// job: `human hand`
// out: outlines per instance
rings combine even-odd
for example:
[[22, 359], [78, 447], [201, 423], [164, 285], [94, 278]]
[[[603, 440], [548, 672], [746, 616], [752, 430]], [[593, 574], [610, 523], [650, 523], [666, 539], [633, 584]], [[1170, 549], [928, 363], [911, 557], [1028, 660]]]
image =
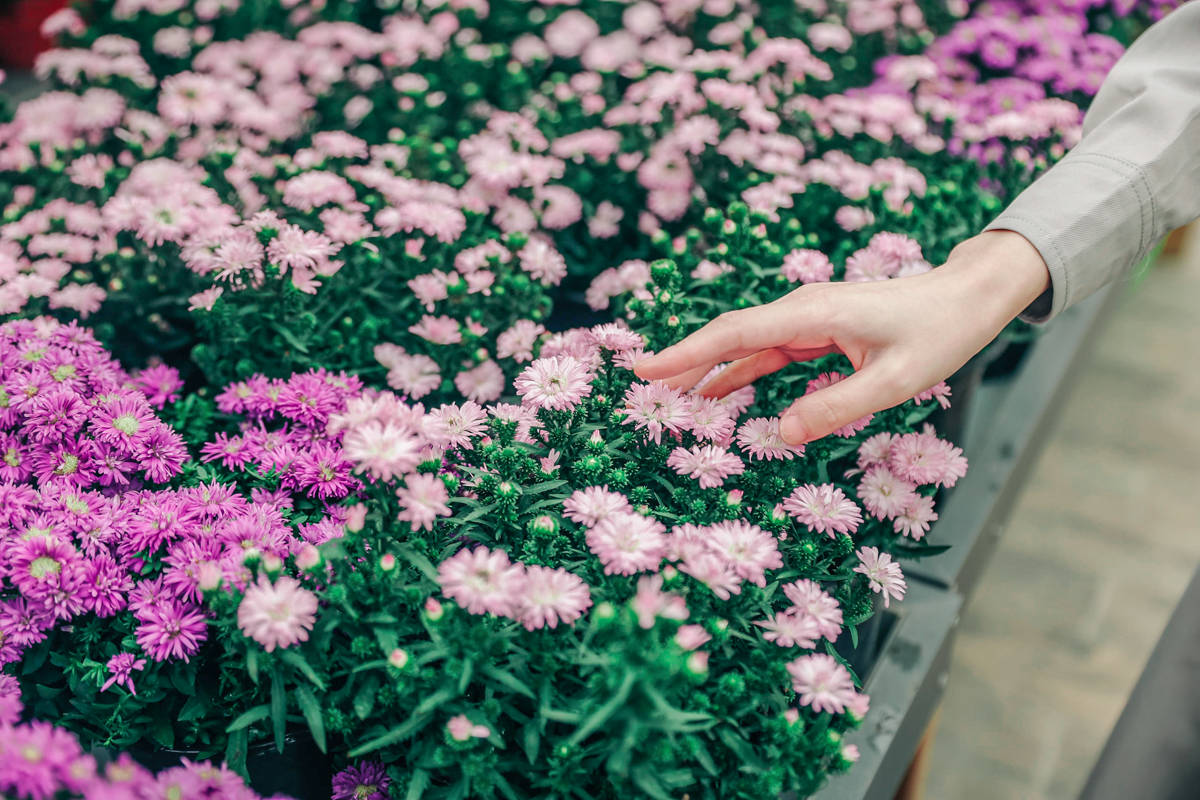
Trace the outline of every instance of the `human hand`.
[[1023, 237], [1011, 231], [989, 231], [959, 244], [943, 266], [921, 275], [867, 283], [826, 283], [805, 285], [772, 303], [725, 313], [682, 341], [636, 364], [635, 373], [645, 380], [662, 380], [681, 391], [691, 389], [717, 364], [733, 362], [698, 391], [705, 396], [721, 397], [789, 364], [836, 352], [844, 353], [857, 371], [847, 379], [797, 399], [781, 417], [781, 435], [793, 446], [823, 437], [866, 415], [901, 403], [952, 375], [1049, 286], [1049, 271], [1039, 252]]

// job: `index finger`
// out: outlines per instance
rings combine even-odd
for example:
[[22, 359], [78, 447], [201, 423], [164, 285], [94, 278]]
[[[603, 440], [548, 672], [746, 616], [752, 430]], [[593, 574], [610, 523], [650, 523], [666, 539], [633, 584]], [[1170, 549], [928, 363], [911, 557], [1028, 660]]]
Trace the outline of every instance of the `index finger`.
[[808, 347], [829, 344], [829, 336], [818, 332], [811, 313], [801, 304], [793, 302], [785, 304], [776, 301], [766, 305], [723, 313], [687, 338], [638, 363], [634, 373], [646, 380], [667, 379], [703, 365], [730, 361], [751, 355], [762, 350], [783, 345], [804, 336], [815, 337], [813, 343], [805, 342]]

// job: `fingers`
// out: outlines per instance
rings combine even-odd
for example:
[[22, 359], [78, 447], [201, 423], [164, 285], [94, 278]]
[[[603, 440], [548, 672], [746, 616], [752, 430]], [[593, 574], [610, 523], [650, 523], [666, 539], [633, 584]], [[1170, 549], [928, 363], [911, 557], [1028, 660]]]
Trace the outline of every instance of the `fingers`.
[[814, 341], [804, 343], [812, 347], [831, 345], [827, 332], [822, 332], [810, 307], [806, 304], [793, 300], [789, 302], [778, 301], [763, 306], [730, 312], [721, 315], [687, 338], [636, 365], [635, 372], [645, 380], [670, 378], [703, 365], [743, 358], [765, 349], [808, 338]]
[[669, 378], [664, 381], [668, 386], [682, 392], [687, 392], [706, 376], [713, 367], [715, 367], [717, 362], [706, 362], [694, 368]]
[[898, 404], [908, 399], [912, 393], [905, 391], [902, 381], [894, 379], [886, 368], [878, 364], [868, 366], [837, 383], [797, 399], [781, 417], [781, 435], [788, 444], [797, 445], [827, 436], [840, 428], [869, 414]]
[[764, 350], [732, 363], [711, 380], [700, 387], [698, 391], [701, 395], [717, 398], [721, 398], [752, 383], [760, 377], [775, 372], [792, 362], [812, 360], [836, 351], [835, 346], [802, 350], [798, 351], [773, 349]]

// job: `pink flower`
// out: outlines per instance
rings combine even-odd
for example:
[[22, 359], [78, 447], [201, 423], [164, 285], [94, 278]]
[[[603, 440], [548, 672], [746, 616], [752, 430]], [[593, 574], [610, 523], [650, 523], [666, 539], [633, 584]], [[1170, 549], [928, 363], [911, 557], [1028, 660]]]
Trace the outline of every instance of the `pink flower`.
[[499, 398], [503, 392], [505, 383], [503, 371], [495, 361], [488, 359], [471, 369], [460, 372], [454, 379], [455, 386], [464, 397], [479, 403], [485, 403], [493, 401]]
[[366, 472], [377, 480], [390, 481], [393, 477], [412, 471], [421, 460], [421, 448], [424, 442], [409, 426], [371, 420], [347, 430], [343, 438], [343, 447], [345, 458], [355, 464], [355, 473]]
[[694, 624], [681, 626], [676, 633], [675, 638], [676, 643], [684, 650], [695, 650], [703, 645], [713, 638], [702, 625]]
[[836, 640], [840, 634], [843, 622], [843, 614], [837, 601], [825, 591], [814, 581], [803, 579], [782, 586], [783, 593], [794, 605], [817, 623], [820, 635], [832, 642]]
[[782, 503], [785, 511], [816, 533], [827, 533], [832, 539], [837, 533], [852, 534], [857, 530], [862, 521], [862, 515], [856, 504], [845, 496], [842, 490], [830, 484], [815, 485], [805, 484], [794, 490]]
[[850, 674], [833, 656], [823, 653], [802, 656], [786, 666], [792, 681], [793, 690], [800, 696], [801, 705], [810, 706], [817, 712], [843, 713], [848, 705], [852, 704], [857, 693]]
[[265, 575], [260, 575], [257, 582], [248, 588], [238, 608], [238, 627], [248, 637], [262, 645], [267, 652], [271, 652], [277, 647], [285, 648], [306, 640], [315, 623], [318, 601], [314, 594], [301, 586], [297, 580], [288, 576], [280, 576], [273, 585]]
[[535, 279], [547, 286], [557, 285], [567, 275], [567, 266], [564, 258], [547, 240], [541, 237], [533, 237], [517, 254], [521, 269], [527, 272]]
[[397, 345], [384, 343], [376, 346], [374, 352], [376, 359], [388, 370], [387, 381], [389, 386], [405, 393], [412, 399], [419, 399], [438, 388], [441, 383], [441, 375], [437, 363], [427, 355], [419, 354], [409, 354]]
[[584, 363], [568, 355], [561, 355], [541, 358], [535, 361], [514, 380], [515, 391], [523, 398], [524, 403], [535, 408], [568, 411], [574, 409], [583, 398], [591, 394], [593, 376]]
[[895, 475], [916, 484], [935, 484], [940, 486], [953, 487], [966, 472], [967, 464], [961, 449], [929, 432], [905, 434], [894, 438], [891, 443], [888, 465]]
[[662, 591], [663, 578], [660, 574], [639, 578], [636, 594], [630, 603], [638, 619], [640, 627], [647, 630], [653, 628], [658, 618], [678, 621], [687, 620], [689, 613], [685, 600], [679, 595]]
[[918, 494], [905, 510], [894, 518], [894, 530], [917, 541], [921, 540], [929, 530], [931, 523], [938, 519], [938, 514], [933, 510], [934, 506], [933, 498]]
[[447, 724], [447, 730], [453, 740], [460, 742], [465, 742], [473, 738], [487, 739], [491, 734], [490, 729], [484, 725], [475, 724], [465, 715], [460, 714], [450, 719]]
[[527, 319], [521, 319], [514, 323], [510, 328], [499, 335], [496, 340], [497, 358], [511, 358], [519, 363], [532, 360], [534, 348], [538, 339], [546, 330], [544, 326]]
[[409, 327], [409, 332], [435, 344], [454, 344], [462, 341], [462, 336], [458, 322], [453, 318], [446, 316], [434, 317], [426, 314], [419, 322]]
[[804, 445], [794, 446], [785, 443], [780, 433], [780, 421], [778, 417], [769, 418], [752, 418], [745, 421], [738, 430], [737, 437], [738, 445], [754, 459], [773, 460], [788, 460], [804, 454]]
[[448, 495], [445, 485], [437, 475], [425, 473], [423, 474], [410, 474], [405, 477], [405, 486], [398, 488], [396, 494], [402, 508], [397, 518], [401, 521], [409, 521], [413, 531], [420, 529], [432, 530], [433, 524], [438, 516], [450, 516], [451, 510], [446, 503]]
[[757, 526], [742, 520], [729, 520], [713, 524], [709, 529], [709, 546], [712, 551], [723, 556], [737, 574], [744, 579], [760, 586], [766, 586], [765, 570], [783, 567], [783, 562], [774, 537]]
[[642, 571], [656, 570], [665, 555], [666, 547], [665, 527], [658, 521], [640, 514], [627, 512], [608, 516], [587, 532], [586, 539], [588, 546], [604, 566], [606, 574], [630, 575]]
[[882, 595], [885, 607], [889, 606], [891, 599], [903, 600], [907, 588], [900, 566], [892, 561], [890, 554], [880, 553], [876, 547], [864, 547], [855, 552], [860, 562], [853, 571], [867, 576], [871, 590]]
[[690, 398], [661, 382], [644, 384], [633, 384], [625, 394], [625, 406], [623, 410], [626, 415], [625, 424], [633, 424], [637, 430], [645, 430], [652, 442], [659, 443], [664, 432], [677, 433], [688, 428], [690, 421]]
[[526, 590], [526, 571], [519, 565], [512, 564], [504, 551], [480, 546], [472, 550], [465, 548], [441, 563], [438, 570], [438, 580], [444, 594], [472, 614], [490, 613], [497, 616], [512, 617]]
[[537, 565], [525, 567], [525, 588], [517, 603], [515, 618], [529, 630], [557, 626], [558, 622], [569, 624], [580, 618], [592, 602], [588, 586], [577, 575], [562, 569], [553, 569]]
[[784, 258], [781, 272], [789, 281], [806, 283], [827, 282], [832, 278], [834, 266], [827, 256], [819, 251], [810, 249], [798, 249], [790, 252]]
[[783, 647], [800, 647], [804, 649], [813, 649], [821, 633], [818, 621], [797, 607], [793, 607], [764, 621], [754, 623], [765, 629], [764, 639]]
[[115, 684], [127, 688], [132, 695], [137, 695], [131, 675], [134, 670], [143, 671], [147, 663], [144, 658], [138, 658], [132, 653], [119, 653], [108, 660], [106, 667], [111, 675], [101, 687], [100, 691], [105, 691]]
[[166, 601], [148, 605], [136, 614], [141, 622], [137, 629], [136, 636], [138, 644], [149, 657], [156, 661], [164, 661], [170, 658], [188, 661], [190, 656], [199, 650], [200, 645], [207, 637], [207, 618], [196, 606], [175, 601]]
[[692, 395], [691, 400], [691, 421], [690, 428], [693, 435], [700, 439], [726, 446], [731, 442], [736, 423], [725, 403], [714, 398]]
[[879, 519], [892, 520], [908, 508], [916, 496], [914, 484], [895, 475], [885, 466], [871, 466], [860, 481], [858, 489], [859, 496], [868, 512]]
[[603, 520], [615, 515], [631, 512], [632, 508], [627, 498], [622, 494], [610, 491], [605, 487], [592, 486], [574, 492], [563, 504], [565, 517], [590, 528], [595, 526]]

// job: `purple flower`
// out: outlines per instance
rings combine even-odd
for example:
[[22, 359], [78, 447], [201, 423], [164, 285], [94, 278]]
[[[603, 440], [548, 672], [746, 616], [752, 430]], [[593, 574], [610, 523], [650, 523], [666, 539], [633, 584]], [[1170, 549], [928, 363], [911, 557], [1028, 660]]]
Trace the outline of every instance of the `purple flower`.
[[346, 768], [333, 777], [331, 800], [387, 800], [391, 781], [382, 763], [367, 761]]
[[110, 658], [106, 666], [110, 674], [108, 680], [101, 686], [100, 691], [106, 691], [114, 684], [127, 688], [131, 694], [136, 695], [136, 691], [132, 678], [132, 672], [144, 670], [146, 663], [145, 658], [138, 658], [132, 653], [120, 653]]
[[173, 601], [143, 608], [138, 615], [142, 622], [135, 633], [139, 645], [154, 661], [164, 661], [170, 658], [188, 660], [207, 638], [207, 619], [197, 605]]

